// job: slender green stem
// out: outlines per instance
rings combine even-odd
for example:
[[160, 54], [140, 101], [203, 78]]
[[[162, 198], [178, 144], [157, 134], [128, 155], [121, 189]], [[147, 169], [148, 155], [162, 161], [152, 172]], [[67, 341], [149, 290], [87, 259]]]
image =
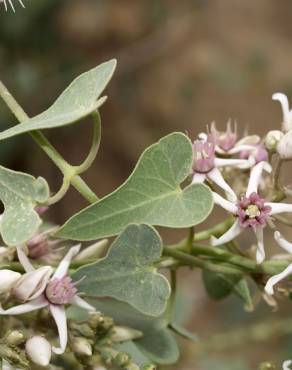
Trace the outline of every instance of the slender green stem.
[[174, 249], [170, 247], [164, 247], [163, 252], [164, 256], [170, 256], [174, 258], [184, 265], [185, 265], [193, 267], [197, 267], [211, 271], [215, 272], [219, 272], [225, 274], [241, 274], [243, 273], [241, 269], [225, 264], [216, 264], [211, 261], [201, 259], [182, 252]]
[[226, 232], [232, 225], [234, 221], [234, 217], [230, 217], [220, 223], [209, 229], [205, 230], [201, 232], [197, 232], [194, 238], [194, 241], [200, 241], [209, 239], [211, 235], [214, 235], [215, 237], [220, 236]]
[[[69, 164], [60, 154], [46, 138], [41, 132], [37, 131], [30, 132], [30, 134], [34, 140], [49, 157], [65, 176], [69, 174], [72, 175], [72, 169], [74, 172], [74, 167]], [[18, 120], [20, 123], [29, 119], [28, 115], [26, 113], [10, 93], [3, 83], [0, 80], [0, 95], [6, 104]], [[88, 186], [78, 175], [74, 174], [72, 177], [71, 183], [84, 197], [86, 199], [90, 202], [94, 202], [99, 199], [94, 193]]]
[[61, 187], [57, 193], [50, 197], [46, 203], [46, 205], [51, 205], [56, 203], [62, 199], [64, 197], [68, 190], [70, 186], [70, 178], [64, 175], [63, 180]]
[[201, 246], [194, 245], [192, 249], [192, 255], [201, 256], [206, 256], [213, 257], [215, 260], [229, 263], [230, 264], [235, 265], [236, 267], [244, 269], [246, 271], [254, 272], [257, 268], [257, 266], [256, 262], [244, 257], [230, 253], [218, 247], [217, 248], [213, 248]]
[[171, 294], [168, 302], [167, 313], [168, 322], [171, 324], [174, 311], [176, 297], [177, 285], [177, 270], [174, 268], [173, 267], [170, 271], [170, 276]]
[[283, 162], [283, 161], [279, 156], [276, 161], [276, 163], [273, 174], [273, 188], [277, 190], [278, 192], [281, 188], [280, 183], [280, 174]]
[[98, 152], [100, 146], [101, 136], [101, 119], [100, 115], [98, 111], [92, 113], [92, 116], [94, 120], [93, 130], [93, 134], [91, 148], [88, 155], [81, 165], [77, 166], [75, 166], [76, 174], [80, 174], [86, 171], [90, 168], [94, 161]]

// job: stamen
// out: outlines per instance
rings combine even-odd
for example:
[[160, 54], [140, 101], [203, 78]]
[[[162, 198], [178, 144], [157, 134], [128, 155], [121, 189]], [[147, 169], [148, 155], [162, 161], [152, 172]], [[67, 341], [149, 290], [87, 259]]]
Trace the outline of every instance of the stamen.
[[74, 284], [69, 276], [66, 276], [60, 279], [58, 278], [51, 280], [47, 286], [45, 293], [48, 300], [53, 304], [61, 305], [66, 304], [68, 304], [76, 294], [77, 290], [75, 286], [75, 282]]

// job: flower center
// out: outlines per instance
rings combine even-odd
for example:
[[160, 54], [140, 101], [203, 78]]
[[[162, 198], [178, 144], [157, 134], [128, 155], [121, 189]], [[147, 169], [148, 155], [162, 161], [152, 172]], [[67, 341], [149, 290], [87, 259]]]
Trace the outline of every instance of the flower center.
[[243, 227], [251, 227], [255, 228], [259, 226], [266, 226], [267, 220], [272, 207], [265, 205], [265, 200], [256, 193], [252, 193], [249, 197], [244, 196], [237, 204], [237, 214], [236, 214], [239, 219], [240, 225]]
[[61, 279], [57, 278], [54, 279], [49, 282], [46, 289], [45, 293], [47, 298], [51, 303], [61, 305], [70, 303], [70, 302], [77, 292], [77, 290], [71, 278], [67, 276], [66, 276], [62, 278]]
[[254, 218], [259, 217], [261, 213], [257, 205], [252, 204], [248, 206], [245, 212], [248, 217], [250, 218]]

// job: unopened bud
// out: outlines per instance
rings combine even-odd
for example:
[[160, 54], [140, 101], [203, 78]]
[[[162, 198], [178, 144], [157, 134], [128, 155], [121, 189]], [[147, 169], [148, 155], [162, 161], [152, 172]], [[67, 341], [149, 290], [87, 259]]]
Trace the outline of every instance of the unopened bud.
[[34, 363], [41, 366], [48, 366], [50, 362], [51, 358], [51, 346], [50, 344], [44, 337], [40, 336], [34, 336], [27, 341], [25, 346], [27, 355], [33, 363]]
[[6, 337], [6, 343], [12, 345], [17, 346], [21, 344], [25, 341], [26, 337], [25, 337], [24, 333], [18, 330], [12, 330]]
[[143, 336], [143, 333], [137, 330], [126, 327], [120, 326], [116, 326], [112, 329], [110, 338], [111, 336], [112, 341], [116, 342], [120, 342], [127, 341], [139, 338]]
[[277, 146], [280, 141], [283, 137], [284, 135], [282, 131], [278, 130], [273, 130], [268, 132], [265, 138], [264, 144], [267, 149], [272, 152], [276, 151]]
[[125, 353], [121, 352], [117, 354], [113, 361], [113, 362], [116, 366], [123, 367], [127, 365], [130, 362], [131, 358], [127, 353]]
[[155, 370], [158, 368], [156, 366], [152, 364], [147, 364], [149, 365], [143, 365], [141, 369], [142, 370]]
[[82, 337], [76, 337], [72, 342], [72, 348], [75, 353], [82, 356], [91, 356], [92, 354], [92, 347], [88, 340]]
[[292, 130], [291, 130], [286, 133], [280, 141], [277, 146], [277, 151], [281, 159], [291, 159], [292, 157]]
[[4, 270], [0, 270], [0, 280], [1, 284], [0, 285], [0, 294], [5, 293], [12, 289], [12, 288], [21, 276], [21, 274], [17, 272], [6, 269], [2, 269]]
[[102, 255], [105, 251], [108, 245], [108, 240], [106, 239], [99, 241], [89, 246], [80, 252], [74, 259], [76, 261], [84, 261], [89, 260], [94, 258], [97, 259], [102, 256]]
[[52, 271], [52, 267], [48, 266], [44, 266], [36, 270], [26, 273], [20, 277], [13, 289], [14, 296], [20, 300], [25, 301], [31, 300], [36, 298], [42, 294], [46, 288], [48, 282], [50, 278]]

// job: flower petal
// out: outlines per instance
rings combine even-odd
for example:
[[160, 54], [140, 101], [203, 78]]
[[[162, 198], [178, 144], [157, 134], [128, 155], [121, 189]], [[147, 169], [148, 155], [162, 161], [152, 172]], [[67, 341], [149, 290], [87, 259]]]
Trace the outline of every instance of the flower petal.
[[235, 215], [237, 211], [237, 209], [236, 205], [232, 202], [228, 200], [227, 200], [221, 196], [217, 193], [216, 192], [212, 192], [213, 196], [214, 203], [220, 206], [227, 211]]
[[229, 166], [232, 167], [236, 167], [248, 164], [249, 162], [249, 161], [245, 159], [241, 159], [223, 158], [215, 158], [215, 160], [214, 162], [216, 167], [220, 168], [221, 167]]
[[288, 213], [292, 212], [292, 204], [284, 203], [280, 203], [266, 202], [265, 205], [271, 207], [271, 210], [270, 215], [273, 215], [283, 213]]
[[36, 299], [29, 302], [25, 303], [24, 304], [12, 307], [6, 310], [3, 309], [1, 305], [0, 306], [0, 315], [18, 315], [34, 311], [45, 307], [48, 306], [48, 301], [44, 298], [46, 297], [42, 296]]
[[237, 200], [237, 197], [235, 193], [232, 189], [227, 183], [223, 177], [220, 171], [216, 168], [214, 168], [214, 169], [207, 173], [207, 176], [216, 184], [222, 189], [224, 190], [228, 193], [230, 200], [235, 201]]
[[251, 151], [255, 150], [255, 146], [251, 145], [243, 144], [238, 145], [238, 143], [236, 146], [228, 151], [228, 154], [236, 154], [241, 152], [242, 151]]
[[16, 248], [17, 250], [17, 254], [19, 261], [26, 272], [30, 272], [35, 270], [34, 266], [31, 263], [29, 259], [24, 252], [21, 245]]
[[263, 232], [263, 228], [261, 227], [257, 227], [255, 230], [255, 232], [257, 240], [257, 246], [256, 257], [256, 261], [259, 265], [260, 264], [264, 261], [265, 257], [264, 243]]
[[228, 229], [226, 233], [225, 233], [219, 238], [218, 239], [213, 236], [211, 237], [210, 241], [212, 246], [216, 246], [224, 244], [229, 242], [238, 236], [243, 230], [240, 226], [239, 222], [237, 219], [232, 226]]
[[272, 168], [270, 164], [266, 162], [260, 162], [256, 165], [255, 165], [251, 171], [250, 177], [246, 193], [247, 198], [250, 195], [255, 192], [256, 193], [258, 192], [258, 188], [262, 175], [263, 170], [267, 171], [269, 174], [272, 170]]
[[289, 104], [288, 99], [286, 95], [282, 93], [276, 93], [272, 95], [272, 99], [280, 102], [282, 108], [283, 118], [283, 128], [286, 132], [287, 131], [292, 128], [290, 122], [290, 117]]
[[292, 274], [292, 264], [290, 264], [285, 270], [278, 274], [271, 277], [267, 282], [266, 287], [265, 285], [265, 290], [269, 295], [273, 295], [274, 293], [274, 285], [276, 284], [287, 277]]
[[257, 135], [249, 135], [244, 137], [237, 142], [235, 146], [247, 145], [254, 146], [260, 142], [260, 137]]
[[70, 264], [72, 259], [78, 254], [81, 247], [81, 243], [71, 248], [60, 263], [52, 277], [53, 279], [55, 278], [59, 278], [59, 279], [67, 275]]
[[67, 320], [64, 306], [60, 305], [56, 305], [50, 304], [49, 307], [51, 313], [54, 319], [57, 326], [59, 336], [60, 346], [61, 347], [52, 347], [52, 351], [56, 354], [60, 354], [59, 355], [64, 353], [66, 349], [68, 338]]
[[70, 302], [72, 304], [79, 307], [84, 309], [90, 312], [96, 312], [96, 311], [95, 307], [94, 307], [88, 303], [83, 299], [77, 295], [76, 294]]
[[291, 370], [290, 366], [292, 365], [292, 360], [287, 360], [285, 361], [284, 361], [282, 370]]
[[197, 183], [203, 183], [205, 181], [206, 177], [206, 175], [201, 173], [196, 173], [193, 175], [192, 184]]
[[274, 238], [278, 245], [289, 253], [291, 253], [292, 255], [292, 243], [288, 242], [282, 235], [280, 232], [276, 231], [275, 230], [274, 237]]
[[14, 296], [23, 301], [33, 300], [42, 294], [43, 294], [50, 279], [53, 269], [51, 266], [43, 266], [36, 270], [28, 272], [24, 274], [18, 279], [13, 288], [13, 292]]

